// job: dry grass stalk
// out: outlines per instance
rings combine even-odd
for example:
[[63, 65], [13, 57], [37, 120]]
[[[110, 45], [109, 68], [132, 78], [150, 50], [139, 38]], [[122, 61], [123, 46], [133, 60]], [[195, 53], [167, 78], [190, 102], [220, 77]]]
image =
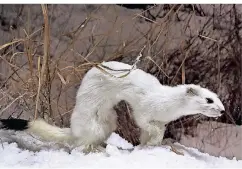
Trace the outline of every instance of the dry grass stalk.
[[31, 23], [30, 18], [31, 13], [30, 11], [30, 7], [28, 7], [28, 13], [27, 28], [27, 33], [25, 29], [24, 30], [25, 33], [27, 37], [25, 48], [27, 57], [28, 57], [29, 66], [30, 70], [31, 78], [33, 75], [33, 61], [32, 48], [31, 39], [29, 35], [30, 33], [30, 25], [31, 25], [30, 21]]
[[[110, 75], [112, 77], [119, 78], [123, 78], [130, 74], [131, 71], [135, 69], [136, 69], [136, 67], [138, 63], [143, 55], [142, 54], [143, 50], [146, 48], [146, 44], [141, 50], [134, 63], [131, 68], [132, 69], [119, 70], [115, 70], [101, 64], [95, 66], [97, 67], [97, 68], [106, 74]], [[103, 67], [113, 71], [127, 71], [127, 73], [123, 75], [119, 76], [115, 76], [109, 73], [105, 70], [101, 67]]]
[[[50, 27], [49, 29], [48, 11], [47, 6], [45, 5], [41, 5], [43, 13], [44, 19], [44, 51], [43, 62], [41, 68], [41, 70], [39, 74], [39, 82], [37, 95], [36, 100], [36, 105], [35, 109], [34, 118], [35, 120], [37, 117], [38, 107], [40, 94], [41, 88], [41, 87], [45, 81], [45, 75], [48, 64], [49, 54], [50, 36], [49, 31]], [[38, 65], [40, 65], [39, 63]]]
[[182, 65], [182, 84], [185, 84], [185, 61]]
[[170, 145], [171, 149], [171, 151], [172, 151], [178, 155], [180, 155], [184, 156], [184, 153], [177, 150], [174, 146]]
[[26, 95], [28, 93], [25, 93], [16, 98], [2, 110], [0, 112], [0, 117], [4, 111], [5, 111], [15, 102]]
[[0, 50], [1, 50], [16, 43], [24, 41], [26, 39], [17, 39], [15, 40], [14, 40], [11, 42], [5, 44], [1, 46], [0, 45]]

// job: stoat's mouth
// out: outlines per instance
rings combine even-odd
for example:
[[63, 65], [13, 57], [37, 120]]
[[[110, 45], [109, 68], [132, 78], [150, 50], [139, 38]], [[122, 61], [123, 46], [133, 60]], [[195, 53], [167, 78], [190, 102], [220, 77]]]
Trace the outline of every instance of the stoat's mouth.
[[214, 118], [219, 117], [223, 115], [220, 113], [212, 113], [214, 114], [209, 114], [206, 116], [211, 117], [216, 117]]
[[202, 114], [208, 117], [213, 117], [217, 118], [223, 115], [221, 113], [220, 111], [212, 111], [210, 112], [205, 112]]

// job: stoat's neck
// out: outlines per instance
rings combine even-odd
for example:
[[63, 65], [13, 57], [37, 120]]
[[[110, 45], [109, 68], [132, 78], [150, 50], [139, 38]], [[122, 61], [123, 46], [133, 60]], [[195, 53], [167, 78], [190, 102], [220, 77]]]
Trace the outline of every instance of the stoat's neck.
[[185, 98], [186, 94], [186, 87], [174, 86], [176, 87], [165, 86], [161, 86], [155, 90], [153, 93], [150, 93], [146, 100], [150, 103], [146, 106], [149, 106], [150, 112], [155, 117], [159, 119], [160, 121], [169, 122], [177, 119], [184, 115], [186, 108], [187, 103], [187, 99]]
[[158, 97], [166, 98], [174, 100], [172, 99], [180, 99], [184, 98], [186, 91], [186, 87], [181, 85], [182, 86], [176, 86], [172, 87], [172, 86], [161, 85], [154, 89], [154, 93], [157, 93]]

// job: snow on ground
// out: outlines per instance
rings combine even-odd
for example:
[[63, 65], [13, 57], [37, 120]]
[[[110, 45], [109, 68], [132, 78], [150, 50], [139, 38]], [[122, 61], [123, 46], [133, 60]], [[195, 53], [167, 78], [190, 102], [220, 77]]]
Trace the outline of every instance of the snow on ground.
[[94, 153], [85, 155], [81, 152], [77, 150], [73, 150], [70, 154], [62, 150], [43, 150], [36, 152], [25, 150], [18, 148], [16, 143], [9, 144], [5, 142], [0, 145], [0, 164], [1, 168], [6, 167], [59, 167], [63, 168], [68, 167], [74, 168], [78, 167], [99, 168], [119, 168], [136, 167], [147, 168], [176, 167], [181, 168], [185, 167], [200, 168], [214, 167], [223, 168], [241, 168], [242, 164], [242, 160], [238, 161], [234, 159], [230, 160], [222, 157], [214, 157], [197, 151], [196, 149], [183, 147], [185, 148], [178, 151], [183, 151], [185, 155], [183, 156], [170, 151], [170, 147], [160, 147], [141, 149], [139, 147], [135, 147], [134, 151], [130, 152], [124, 150], [120, 150], [115, 147], [118, 146], [124, 148], [130, 148], [133, 146], [127, 142], [118, 135], [113, 133], [107, 142], [109, 144], [106, 149], [106, 153]]

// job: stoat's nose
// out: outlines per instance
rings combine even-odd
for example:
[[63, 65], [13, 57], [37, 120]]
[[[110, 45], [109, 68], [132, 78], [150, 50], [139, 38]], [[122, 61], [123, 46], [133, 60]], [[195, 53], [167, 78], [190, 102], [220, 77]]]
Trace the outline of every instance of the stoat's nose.
[[219, 113], [224, 114], [225, 114], [225, 110], [223, 110]]

